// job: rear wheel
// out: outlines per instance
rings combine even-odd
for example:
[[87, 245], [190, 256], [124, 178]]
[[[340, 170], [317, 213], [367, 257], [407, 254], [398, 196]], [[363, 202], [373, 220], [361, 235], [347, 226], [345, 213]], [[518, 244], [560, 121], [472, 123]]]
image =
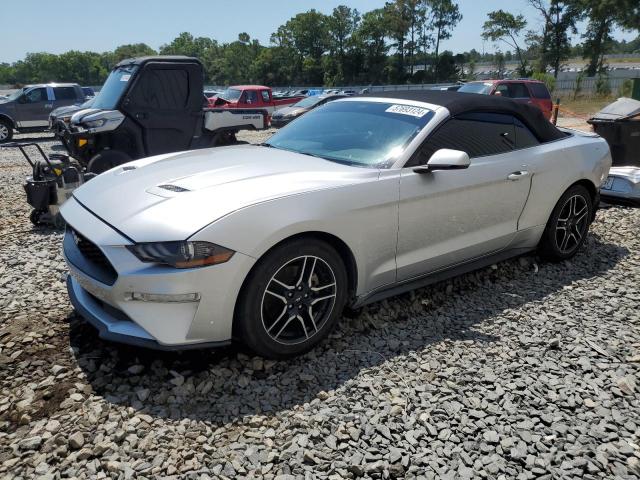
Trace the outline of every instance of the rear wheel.
[[104, 150], [97, 154], [88, 162], [87, 171], [91, 173], [100, 174], [112, 168], [131, 161], [131, 158], [126, 154], [117, 150]]
[[0, 143], [2, 143], [7, 142], [11, 140], [13, 136], [13, 128], [11, 124], [5, 120], [0, 119]]
[[261, 259], [252, 272], [239, 299], [236, 321], [237, 332], [248, 347], [260, 355], [271, 358], [285, 358], [306, 352], [327, 336], [337, 321], [346, 302], [347, 276], [343, 262], [337, 252], [326, 243], [314, 240], [296, 240], [279, 246]]
[[539, 245], [539, 252], [544, 258], [554, 261], [566, 260], [574, 256], [585, 241], [593, 215], [593, 202], [591, 196], [586, 188], [580, 185], [575, 185], [566, 191], [556, 205], [548, 222]]

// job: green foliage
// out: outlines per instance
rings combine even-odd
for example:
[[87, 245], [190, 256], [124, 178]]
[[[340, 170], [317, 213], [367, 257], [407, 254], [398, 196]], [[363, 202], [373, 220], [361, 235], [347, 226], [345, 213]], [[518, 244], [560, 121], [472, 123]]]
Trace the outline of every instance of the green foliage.
[[[475, 49], [456, 55], [440, 51], [441, 41], [449, 38], [462, 17], [456, 0], [387, 0], [383, 7], [362, 13], [346, 5], [338, 5], [328, 16], [314, 8], [293, 16], [276, 29], [271, 36], [269, 46], [262, 45], [245, 32], [240, 33], [236, 41], [221, 44], [209, 37], [196, 37], [185, 31], [156, 51], [144, 43], [121, 45], [113, 51], [103, 53], [72, 51], [59, 55], [37, 52], [27, 54], [24, 59], [12, 64], [0, 63], [0, 84], [21, 84], [52, 81], [71, 81], [91, 85], [100, 85], [116, 63], [125, 58], [162, 54], [185, 55], [199, 58], [203, 62], [207, 84], [224, 85], [242, 83], [261, 83], [276, 86], [321, 85], [333, 86], [393, 83], [455, 81], [462, 77], [473, 79], [476, 66], [479, 62], [492, 63], [499, 77], [504, 74], [505, 63], [515, 57], [519, 64], [517, 76], [531, 76], [533, 62], [552, 91], [552, 80], [545, 73], [549, 66], [557, 73], [563, 61], [574, 55], [589, 57], [589, 74], [603, 71], [605, 53], [640, 53], [640, 37], [628, 42], [616, 42], [610, 35], [613, 28], [640, 29], [640, 2], [636, 0], [526, 0], [541, 14], [541, 31], [527, 31], [524, 16], [501, 10], [490, 12], [483, 26], [482, 38], [508, 45], [508, 50], [481, 54]], [[571, 47], [569, 41], [577, 22], [586, 21], [583, 44]], [[601, 78], [602, 89], [606, 90], [609, 81]], [[576, 94], [582, 88], [579, 80]]]
[[552, 75], [547, 73], [539, 72], [535, 72], [532, 76], [533, 79], [538, 80], [544, 82], [548, 89], [552, 94], [555, 89], [556, 83], [556, 78]]
[[572, 0], [582, 19], [588, 19], [586, 31], [582, 36], [584, 40], [583, 47], [583, 58], [588, 58], [587, 76], [592, 76], [605, 71], [604, 54], [612, 49], [614, 42], [610, 32], [616, 26], [627, 29], [636, 30], [640, 29], [640, 2], [636, 0]]
[[584, 72], [580, 72], [577, 76], [575, 82], [575, 84], [573, 94], [573, 99], [575, 100], [580, 94], [582, 90], [582, 85], [584, 77]]
[[605, 97], [611, 95], [611, 89], [608, 76], [604, 73], [599, 73], [596, 80], [595, 86], [596, 94]]
[[526, 59], [524, 57], [517, 39], [526, 26], [526, 21], [523, 15], [520, 14], [516, 16], [508, 12], [501, 10], [488, 12], [488, 19], [483, 25], [483, 30], [482, 37], [487, 40], [497, 41], [501, 41], [505, 43], [515, 50], [519, 61], [518, 73], [522, 78], [531, 75], [531, 70]]
[[629, 79], [625, 79], [619, 88], [618, 92], [618, 96], [621, 97], [631, 97], [632, 94], [633, 84], [632, 80], [628, 78]]

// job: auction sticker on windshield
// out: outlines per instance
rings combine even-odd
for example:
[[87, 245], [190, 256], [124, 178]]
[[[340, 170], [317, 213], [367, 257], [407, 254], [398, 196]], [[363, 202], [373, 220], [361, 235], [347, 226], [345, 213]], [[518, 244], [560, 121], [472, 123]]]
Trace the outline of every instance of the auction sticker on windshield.
[[401, 105], [395, 104], [385, 110], [385, 112], [394, 113], [412, 116], [418, 118], [420, 118], [430, 112], [430, 110], [425, 108], [418, 107], [405, 105]]
[[125, 74], [121, 76], [120, 81], [124, 82], [128, 82], [131, 77], [131, 75], [129, 74]]

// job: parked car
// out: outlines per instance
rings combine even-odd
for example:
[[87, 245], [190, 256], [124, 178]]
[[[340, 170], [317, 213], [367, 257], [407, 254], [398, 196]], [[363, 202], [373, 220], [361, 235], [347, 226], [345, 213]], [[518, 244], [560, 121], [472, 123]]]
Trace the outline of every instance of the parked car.
[[223, 92], [219, 90], [205, 90], [204, 92], [204, 96], [208, 99], [210, 99], [219, 95]]
[[53, 132], [54, 136], [59, 140], [65, 142], [65, 136], [68, 132], [69, 127], [72, 115], [79, 111], [90, 108], [92, 106], [95, 96], [82, 103], [55, 108], [49, 115], [49, 130]]
[[475, 93], [489, 95], [497, 95], [512, 99], [518, 102], [534, 105], [541, 109], [547, 119], [551, 119], [552, 110], [553, 106], [550, 93], [546, 85], [540, 81], [524, 79], [516, 80], [486, 80], [469, 82], [461, 86], [458, 91], [464, 93]]
[[273, 127], [280, 128], [286, 125], [296, 118], [315, 108], [325, 104], [330, 101], [346, 97], [346, 95], [328, 94], [307, 97], [288, 107], [281, 108], [274, 113], [271, 119], [271, 124]]
[[255, 85], [239, 85], [230, 87], [216, 97], [209, 99], [209, 106], [213, 108], [224, 108], [231, 109], [238, 108], [264, 110], [270, 115], [277, 109], [294, 104], [302, 98], [301, 95], [277, 98], [273, 96], [271, 88], [265, 86]]
[[347, 96], [351, 96], [358, 95], [359, 92], [355, 90], [351, 89], [345, 89], [340, 92], [340, 94]]
[[85, 99], [88, 100], [95, 97], [95, 92], [93, 88], [91, 87], [81, 87], [83, 92], [85, 96]]
[[4, 100], [0, 100], [0, 144], [11, 140], [15, 130], [19, 133], [41, 132], [47, 130], [49, 126], [49, 115], [52, 110], [59, 107], [84, 102], [84, 93], [79, 85], [70, 83], [57, 83], [29, 85], [17, 90]]
[[102, 88], [91, 104], [91, 108], [79, 110], [72, 115], [64, 135], [65, 145], [69, 154], [91, 173], [99, 174], [115, 166], [143, 157], [184, 150], [210, 147], [233, 142], [237, 131], [244, 129], [262, 129], [268, 126], [267, 111], [255, 109], [205, 109], [203, 82], [203, 67], [198, 59], [180, 56], [158, 56], [123, 60], [113, 69]]
[[606, 141], [591, 133], [557, 129], [535, 108], [498, 97], [433, 91], [403, 91], [337, 100], [311, 111], [270, 138], [267, 143], [178, 153], [142, 159], [104, 173], [79, 188], [61, 209], [68, 226], [63, 251], [70, 273], [67, 283], [72, 305], [109, 340], [162, 349], [198, 348], [228, 344], [232, 338], [241, 339], [259, 355], [281, 358], [306, 352], [331, 332], [346, 305], [353, 308], [537, 249], [545, 257], [557, 261], [573, 257], [584, 242], [598, 202], [598, 186], [607, 176], [612, 159]]
[[441, 86], [431, 87], [432, 90], [443, 91], [457, 91], [461, 88], [462, 84], [457, 84], [455, 85], [449, 85]]

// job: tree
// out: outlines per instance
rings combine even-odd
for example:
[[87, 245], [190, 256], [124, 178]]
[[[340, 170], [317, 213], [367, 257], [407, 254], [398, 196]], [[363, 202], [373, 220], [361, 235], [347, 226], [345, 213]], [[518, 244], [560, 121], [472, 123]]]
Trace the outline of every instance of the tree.
[[113, 53], [113, 57], [116, 62], [118, 62], [124, 59], [131, 58], [146, 56], [150, 56], [157, 55], [157, 51], [152, 48], [144, 43], [139, 43], [135, 44], [128, 44], [122, 45], [116, 48]]
[[[327, 18], [327, 22], [330, 39], [330, 50], [335, 53], [336, 58], [337, 70], [333, 76], [332, 82], [339, 84], [344, 83], [348, 70], [348, 74], [351, 78], [354, 72], [351, 65], [347, 65], [347, 59], [349, 52], [353, 46], [353, 35], [357, 29], [360, 21], [360, 16], [358, 10], [341, 5], [333, 9], [332, 15]], [[330, 60], [334, 60], [333, 55]]]
[[160, 48], [160, 54], [165, 55], [184, 55], [197, 58], [204, 58], [210, 50], [216, 46], [218, 42], [206, 37], [198, 37], [194, 38], [193, 35], [187, 32], [183, 32], [169, 44], [163, 45]]
[[572, 6], [581, 13], [582, 18], [588, 18], [587, 30], [582, 36], [585, 40], [583, 46], [583, 54], [589, 61], [586, 71], [587, 76], [595, 76], [595, 74], [604, 70], [604, 56], [612, 45], [611, 31], [616, 26], [626, 29], [633, 30], [640, 29], [640, 2], [636, 0], [572, 0]]
[[515, 50], [519, 61], [518, 74], [523, 77], [529, 76], [530, 72], [527, 61], [524, 57], [518, 42], [517, 38], [526, 26], [526, 21], [523, 15], [520, 14], [516, 16], [508, 12], [501, 10], [496, 10], [488, 13], [489, 20], [484, 23], [482, 37], [494, 41], [501, 40]]
[[329, 48], [330, 44], [330, 36], [328, 26], [327, 16], [313, 9], [306, 12], [297, 14], [280, 27], [272, 36], [272, 43], [292, 49], [296, 54], [295, 68], [296, 72], [295, 82], [318, 85], [323, 83], [323, 74], [322, 57]]
[[561, 65], [563, 60], [569, 58], [571, 45], [569, 34], [576, 33], [576, 29], [575, 25], [578, 12], [573, 4], [565, 2], [561, 0], [550, 0], [549, 4], [546, 0], [529, 0], [529, 4], [539, 11], [544, 20], [544, 26], [542, 36], [538, 37], [539, 45], [538, 51], [539, 59], [539, 64], [538, 71], [545, 73], [547, 65], [551, 65], [554, 70], [554, 77], [557, 78]]
[[431, 8], [433, 20], [433, 25], [435, 41], [435, 63], [436, 67], [434, 73], [435, 81], [438, 82], [439, 76], [438, 62], [440, 42], [451, 37], [453, 28], [462, 20], [462, 15], [460, 14], [458, 5], [449, 0], [426, 0]]
[[408, 6], [407, 0], [394, 0], [396, 1], [386, 3], [384, 7], [385, 21], [388, 33], [388, 37], [393, 40], [392, 46], [395, 48], [396, 56], [396, 66], [395, 71], [392, 77], [392, 81], [397, 82], [404, 82], [406, 77], [405, 66], [406, 41], [411, 22], [410, 13]]
[[384, 9], [378, 9], [367, 12], [363, 15], [362, 20], [357, 30], [354, 35], [357, 48], [362, 49], [363, 53], [364, 61], [363, 69], [366, 74], [367, 81], [371, 83], [381, 83], [384, 79], [384, 71], [387, 59], [388, 47], [385, 40], [387, 35], [386, 14]]

